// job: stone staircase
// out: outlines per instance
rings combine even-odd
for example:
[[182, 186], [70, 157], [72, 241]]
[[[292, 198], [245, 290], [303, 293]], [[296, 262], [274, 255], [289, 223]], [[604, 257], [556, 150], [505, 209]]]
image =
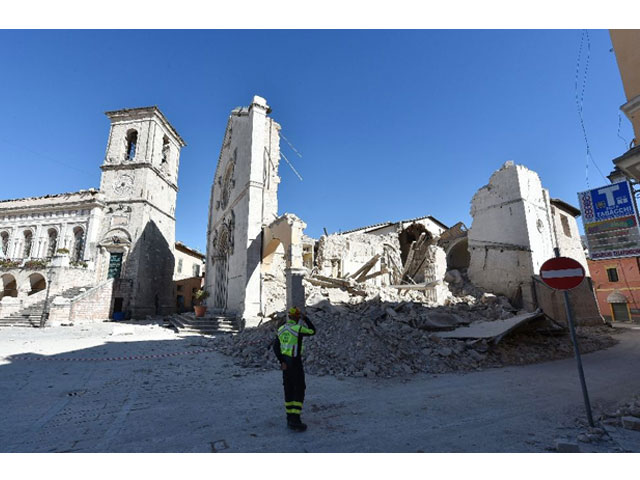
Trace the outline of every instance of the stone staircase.
[[240, 319], [233, 317], [221, 315], [213, 315], [199, 318], [192, 312], [188, 313], [178, 314], [171, 315], [168, 319], [170, 325], [176, 329], [179, 333], [209, 335], [225, 333], [236, 333], [240, 332], [242, 328]]
[[[18, 312], [11, 314], [4, 318], [0, 318], [0, 327], [39, 327], [42, 315], [45, 305], [45, 301], [42, 300], [27, 307]], [[56, 296], [62, 296], [66, 298], [71, 299], [77, 296], [90, 288], [91, 287], [75, 287], [66, 290]], [[50, 300], [54, 299], [50, 296]]]

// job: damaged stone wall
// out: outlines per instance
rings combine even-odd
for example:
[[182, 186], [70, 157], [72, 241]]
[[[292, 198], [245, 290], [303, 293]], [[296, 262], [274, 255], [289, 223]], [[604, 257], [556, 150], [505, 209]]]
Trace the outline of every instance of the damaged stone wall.
[[316, 260], [316, 272], [323, 276], [337, 278], [348, 277], [354, 274], [365, 264], [378, 254], [380, 260], [365, 274], [372, 277], [365, 282], [377, 285], [387, 285], [394, 283], [395, 277], [391, 265], [400, 266], [400, 245], [397, 234], [390, 233], [385, 235], [355, 234], [347, 236], [336, 234], [322, 236], [318, 242], [318, 252]]
[[[363, 296], [371, 293], [371, 288], [385, 295], [395, 296], [401, 294], [419, 301], [442, 305], [452, 296], [444, 279], [447, 271], [447, 260], [445, 250], [438, 245], [439, 233], [445, 229], [436, 230], [437, 234], [430, 232], [420, 223], [399, 222], [361, 234], [364, 229], [343, 234], [337, 234], [321, 237], [318, 243], [318, 253], [312, 278], [307, 279], [317, 286], [340, 288], [345, 291]], [[335, 291], [332, 300], [340, 300]]]
[[[508, 161], [490, 177], [489, 184], [478, 190], [471, 202], [472, 225], [468, 232], [468, 245], [470, 254], [469, 277], [474, 284], [488, 291], [508, 297], [514, 305], [530, 310], [535, 309], [536, 305], [532, 276], [538, 273], [543, 262], [554, 256], [554, 248], [557, 243], [555, 236], [548, 190], [543, 188], [538, 174], [521, 165]], [[577, 244], [573, 247], [580, 249], [580, 239], [577, 235], [575, 239], [567, 239], [569, 244]], [[569, 219], [575, 223], [575, 218]]]
[[277, 210], [278, 167], [280, 158], [279, 147], [279, 125], [267, 115], [270, 110], [265, 99], [255, 95], [250, 106], [234, 109], [231, 113], [225, 133], [211, 192], [207, 238], [205, 289], [211, 292], [206, 304], [211, 311], [243, 317], [249, 326], [256, 323], [261, 312], [261, 293], [262, 229], [276, 218]]

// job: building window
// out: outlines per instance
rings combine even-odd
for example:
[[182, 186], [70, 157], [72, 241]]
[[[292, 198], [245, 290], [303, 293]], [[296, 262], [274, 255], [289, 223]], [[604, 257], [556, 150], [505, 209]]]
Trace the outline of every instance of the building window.
[[618, 282], [619, 278], [617, 273], [617, 269], [615, 267], [606, 269], [609, 282]]
[[182, 273], [183, 259], [179, 259], [178, 262], [177, 269], [177, 273]]
[[222, 185], [222, 190], [220, 202], [221, 208], [224, 209], [227, 207], [230, 197], [231, 191], [233, 187], [233, 180], [234, 164], [230, 163], [227, 167]]
[[568, 237], [571, 238], [571, 233], [569, 224], [568, 219], [565, 215], [560, 215], [561, 221], [562, 226], [564, 234]]
[[193, 267], [193, 277], [197, 277], [200, 276], [200, 265], [198, 264], [194, 264]]
[[163, 138], [162, 153], [161, 162], [161, 166], [165, 166], [164, 167], [168, 166], [170, 150], [169, 140], [166, 134]]
[[7, 232], [4, 232], [0, 233], [0, 246], [3, 256], [7, 256], [9, 244], [9, 235]]
[[73, 231], [74, 235], [74, 239], [73, 256], [72, 260], [77, 262], [83, 260], [84, 242], [84, 230], [80, 227], [76, 227]]
[[56, 252], [57, 246], [57, 239], [58, 235], [57, 231], [53, 228], [48, 230], [48, 234], [47, 255], [46, 253], [47, 258], [53, 257]]
[[138, 132], [135, 130], [130, 130], [127, 134], [126, 139], [127, 143], [126, 148], [126, 160], [130, 160], [134, 159], [136, 153], [136, 149], [138, 136]]
[[31, 231], [26, 230], [23, 234], [24, 236], [24, 243], [23, 258], [29, 258], [31, 254], [33, 236]]

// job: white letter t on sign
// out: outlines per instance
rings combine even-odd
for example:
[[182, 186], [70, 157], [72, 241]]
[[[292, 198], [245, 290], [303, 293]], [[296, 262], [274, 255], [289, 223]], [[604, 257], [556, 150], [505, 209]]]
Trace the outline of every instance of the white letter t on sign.
[[598, 194], [604, 194], [606, 197], [607, 202], [608, 206], [614, 206], [615, 204], [614, 195], [613, 197], [613, 192], [614, 192], [620, 189], [619, 185], [611, 185], [613, 186], [608, 186], [597, 190]]

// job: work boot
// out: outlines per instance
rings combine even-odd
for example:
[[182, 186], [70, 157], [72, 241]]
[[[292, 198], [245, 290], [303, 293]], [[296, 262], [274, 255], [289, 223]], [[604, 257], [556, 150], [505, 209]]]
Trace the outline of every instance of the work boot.
[[287, 413], [287, 426], [292, 429], [294, 429], [295, 421], [294, 416], [295, 418], [295, 414]]
[[292, 429], [298, 431], [304, 431], [307, 429], [307, 425], [302, 422], [299, 414], [292, 414], [292, 418], [291, 422], [288, 422], [288, 426]]

